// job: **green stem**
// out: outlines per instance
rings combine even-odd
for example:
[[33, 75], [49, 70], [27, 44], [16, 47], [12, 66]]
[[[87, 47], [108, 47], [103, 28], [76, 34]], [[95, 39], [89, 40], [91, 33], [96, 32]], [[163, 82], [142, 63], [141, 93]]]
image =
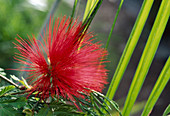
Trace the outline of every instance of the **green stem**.
[[75, 0], [72, 12], [70, 21], [68, 30], [67, 30], [69, 33], [73, 19], [75, 12], [78, 1], [79, 0]]
[[119, 14], [119, 12], [123, 4], [124, 0], [121, 0], [120, 5], [119, 3], [119, 7], [117, 11], [113, 22], [112, 27], [110, 31], [108, 39], [106, 44], [105, 49], [108, 49], [109, 44], [113, 31], [114, 28]]
[[76, 8], [78, 1], [79, 0], [75, 0], [72, 12], [71, 18], [73, 18], [75, 13]]

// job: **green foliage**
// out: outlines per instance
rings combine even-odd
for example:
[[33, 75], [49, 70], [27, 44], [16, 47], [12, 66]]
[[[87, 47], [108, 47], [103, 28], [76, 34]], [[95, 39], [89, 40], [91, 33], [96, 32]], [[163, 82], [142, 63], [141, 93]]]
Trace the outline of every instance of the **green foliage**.
[[5, 99], [4, 101], [4, 99], [0, 101], [0, 104], [3, 105], [7, 105], [12, 106], [16, 108], [21, 108], [26, 105], [26, 101], [27, 101], [25, 97], [11, 96], [10, 97], [12, 98], [9, 99]]
[[0, 87], [0, 96], [2, 96], [6, 93], [14, 89], [16, 87], [12, 85], [8, 85], [10, 86], [6, 86]]
[[86, 6], [84, 14], [83, 21], [87, 19], [85, 18], [89, 18], [89, 16], [88, 16], [90, 12], [90, 15], [92, 11], [93, 11], [96, 4], [99, 0], [87, 0]]
[[[131, 115], [133, 116], [134, 114], [134, 116], [142, 110], [145, 105], [146, 101], [143, 101], [135, 103], [133, 109], [132, 107]], [[112, 116], [116, 116], [117, 114], [117, 112], [116, 111], [112, 111], [111, 115], [112, 113]], [[121, 112], [123, 109], [123, 107], [121, 107], [120, 110]], [[120, 103], [119, 105], [121, 105]], [[119, 102], [118, 101], [118, 103], [119, 103]]]
[[[170, 8], [170, 4], [168, 0], [164, 0], [161, 5], [156, 19], [149, 37], [145, 48], [140, 61], [133, 80], [124, 106], [123, 113], [123, 115], [126, 116], [130, 115], [132, 108], [144, 81], [146, 76], [148, 72], [156, 51], [161, 39], [162, 35], [164, 31], [170, 14], [169, 10]], [[152, 5], [153, 4], [153, 0], [148, 1], [146, 0], [143, 3], [143, 4], [138, 17], [135, 24], [128, 41], [121, 58], [117, 68], [110, 85], [107, 93], [106, 96], [111, 99], [113, 98], [116, 91], [128, 64], [132, 54], [140, 36], [144, 26], [149, 13]], [[153, 106], [158, 98], [169, 79], [168, 79], [166, 80], [165, 80], [163, 85], [161, 87], [161, 82], [159, 82], [155, 85], [158, 89], [154, 89], [152, 95], [151, 93], [150, 99], [145, 107], [145, 110], [148, 111], [147, 113], [142, 115], [148, 115]], [[110, 36], [109, 35], [108, 41], [110, 40]], [[153, 95], [155, 99], [152, 99]], [[161, 91], [156, 91], [159, 89]], [[114, 26], [113, 24], [112, 29]], [[108, 46], [108, 42], [107, 45], [105, 46]], [[166, 68], [167, 66], [163, 67]], [[167, 78], [169, 78], [168, 75]]]
[[[137, 19], [129, 38], [121, 58], [114, 75], [106, 96], [98, 92], [91, 90], [90, 94], [81, 93], [83, 98], [74, 97], [75, 101], [68, 101], [67, 99], [59, 98], [50, 98], [53, 100], [48, 100], [44, 101], [33, 95], [29, 96], [27, 100], [25, 94], [26, 91], [19, 90], [19, 89], [12, 85], [0, 87], [0, 115], [3, 116], [9, 115], [12, 116], [25, 116], [51, 116], [55, 115], [60, 116], [80, 116], [78, 115], [100, 116], [117, 114], [121, 116], [122, 115], [119, 108], [118, 104], [112, 100], [114, 96], [122, 78], [136, 46], [145, 24], [147, 19], [154, 0], [144, 0], [144, 1]], [[30, 32], [38, 32], [42, 23], [45, 16], [46, 12], [35, 11], [30, 9], [22, 10], [24, 1], [20, 0], [16, 2], [8, 0], [4, 1], [0, 1], [1, 6], [0, 11], [0, 26], [0, 49], [2, 60], [0, 60], [0, 65], [5, 66], [4, 62], [9, 55], [5, 53], [10, 48], [11, 44], [8, 43], [15, 37], [17, 33], [26, 39], [26, 34], [30, 34]], [[134, 104], [139, 93], [154, 57], [164, 31], [168, 20], [170, 15], [169, 9], [170, 9], [170, 0], [163, 0], [159, 10], [142, 55], [135, 74], [127, 97], [123, 109], [123, 116], [129, 116], [133, 107], [134, 106], [137, 111], [143, 107], [144, 102], [138, 106]], [[162, 71], [149, 97], [142, 114], [144, 116], [148, 115], [151, 111], [163, 90], [170, 78], [170, 58], [169, 58]], [[88, 0], [84, 15], [83, 24], [86, 24], [84, 31], [86, 31], [90, 25], [102, 2], [102, 0], [98, 0], [94, 1]], [[109, 42], [121, 7], [123, 3], [123, 0], [121, 0], [120, 5], [116, 14], [108, 39], [106, 46], [106, 50], [108, 48]], [[16, 76], [11, 76], [14, 80], [18, 81], [28, 89], [30, 88], [25, 79], [19, 80]], [[72, 18], [75, 12], [78, 0], [76, 0], [72, 12]], [[0, 68], [0, 76], [3, 78], [6, 74], [3, 69]], [[170, 113], [170, 104], [165, 111], [163, 115], [164, 116]], [[65, 7], [61, 8], [65, 10]], [[21, 12], [14, 12], [19, 11]]]
[[[27, 2], [27, 0], [18, 0], [14, 1], [8, 0], [0, 0], [1, 7], [0, 8], [0, 51], [1, 55], [0, 62], [1, 67], [6, 68], [13, 67], [13, 63], [11, 59], [12, 59], [12, 54], [14, 54], [13, 44], [12, 43], [14, 39], [17, 35], [18, 33], [21, 37], [26, 38], [27, 38], [27, 34], [31, 35], [33, 32], [38, 34], [41, 26], [42, 25], [44, 20], [47, 13], [48, 12], [44, 12], [31, 8], [33, 7], [29, 7], [29, 5]], [[28, 6], [25, 5], [27, 4]]]
[[143, 29], [148, 16], [152, 5], [153, 4], [153, 0], [144, 0], [143, 4], [140, 11], [136, 21], [129, 38], [122, 55], [120, 59], [119, 63], [113, 77], [108, 90], [106, 95], [109, 99], [113, 99], [114, 96], [118, 87], [123, 76], [127, 66], [131, 58], [133, 52], [136, 46]]
[[0, 115], [3, 116], [15, 116], [19, 114], [19, 112], [18, 112], [11, 106], [5, 105], [1, 105], [0, 103]]
[[[0, 75], [5, 76], [6, 76], [6, 72], [5, 74], [4, 69], [0, 68]], [[2, 84], [3, 86], [4, 82], [0, 77], [0, 86]]]
[[[115, 110], [116, 111], [118, 112], [120, 116], [122, 116], [121, 112], [120, 112], [118, 104], [116, 102], [109, 99], [104, 95], [98, 92], [94, 91], [93, 91], [91, 95], [92, 101], [91, 99], [92, 103], [96, 103], [95, 102], [99, 104], [101, 108], [105, 110], [107, 113], [111, 115], [111, 112]], [[101, 113], [103, 113], [103, 110], [102, 112], [98, 106], [99, 109], [97, 110]], [[109, 102], [109, 104], [106, 103]], [[108, 108], [109, 110], [110, 111], [107, 110]], [[95, 106], [97, 107], [96, 104]], [[106, 101], [108, 102], [105, 102]], [[104, 104], [106, 105], [103, 105]]]
[[64, 103], [58, 101], [54, 101], [49, 104], [45, 104], [43, 108], [41, 108], [36, 116], [51, 116], [55, 115], [60, 116], [80, 116], [85, 114], [78, 112], [77, 113], [77, 108], [75, 106]]
[[0, 68], [0, 74], [4, 76], [6, 76], [6, 72], [5, 74], [4, 69]]
[[[112, 115], [113, 110], [114, 111], [118, 112], [120, 116], [122, 116], [120, 111], [119, 108], [118, 104], [116, 102], [109, 99], [104, 95], [98, 92], [92, 90], [90, 94], [90, 96], [83, 93], [80, 93], [85, 97], [83, 98], [79, 98], [75, 97], [73, 98], [77, 101], [76, 103], [81, 109], [83, 112], [88, 113], [86, 114], [92, 116], [96, 116], [100, 115], [98, 116], [108, 115]], [[107, 101], [108, 103], [105, 102]]]
[[164, 116], [168, 116], [169, 113], [170, 115], [170, 103], [164, 112], [163, 115]]
[[150, 95], [143, 111], [142, 116], [144, 116], [148, 115], [151, 111], [152, 109], [159, 97], [164, 88], [170, 79], [170, 57], [169, 57], [159, 77]]
[[[76, 107], [73, 105], [69, 104], [65, 102], [61, 102], [60, 100], [53, 100], [53, 101], [49, 103], [45, 103], [44, 101], [37, 99], [33, 96], [30, 96], [27, 100], [22, 91], [16, 89], [12, 89], [14, 90], [4, 92], [7, 94], [0, 96], [0, 112], [1, 116], [10, 115], [10, 116], [14, 116], [18, 115], [25, 116], [23, 115], [30, 116], [34, 115], [37, 116], [51, 116], [55, 115], [60, 116], [60, 115], [67, 116], [76, 116], [85, 115], [84, 113], [80, 112], [78, 112]], [[19, 95], [20, 93], [23, 94], [23, 95]]]
[[26, 105], [26, 101], [27, 101], [25, 97], [15, 96], [9, 96], [5, 97], [1, 97], [0, 100], [0, 115], [3, 116], [9, 115], [12, 116], [17, 116], [15, 115], [23, 116], [22, 109], [23, 111], [23, 109]]
[[95, 2], [89, 2], [89, 5], [92, 6], [91, 9], [87, 9], [89, 10], [84, 12], [88, 12], [88, 14], [86, 17], [84, 14], [84, 18], [85, 17], [83, 21], [83, 25], [85, 25], [84, 30], [85, 33], [86, 31], [90, 25], [94, 17], [102, 3], [103, 0], [98, 0]]
[[[166, 0], [163, 0], [156, 18], [155, 22], [153, 26], [147, 42], [140, 60], [135, 74], [126, 100], [125, 103], [123, 111], [123, 115], [126, 116], [127, 116], [131, 113], [130, 112], [139, 93], [146, 76], [149, 70], [150, 66], [152, 62], [157, 49], [161, 39], [163, 33], [167, 23], [169, 17], [169, 13], [168, 10], [170, 9], [170, 5], [169, 6], [168, 2], [170, 3], [170, 1]], [[163, 91], [159, 91], [160, 94]], [[156, 94], [152, 95], [155, 96]], [[164, 15], [164, 17], [161, 16]]]

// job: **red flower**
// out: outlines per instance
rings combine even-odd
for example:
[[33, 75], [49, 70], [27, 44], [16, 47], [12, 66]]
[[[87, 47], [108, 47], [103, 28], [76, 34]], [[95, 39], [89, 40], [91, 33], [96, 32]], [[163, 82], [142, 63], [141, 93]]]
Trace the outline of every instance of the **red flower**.
[[31, 91], [29, 95], [36, 91], [37, 91], [37, 95], [43, 99], [45, 99], [51, 96], [53, 97], [54, 95], [61, 96], [67, 98], [73, 99], [73, 96], [81, 97], [80, 92], [88, 93], [90, 91], [87, 89], [92, 89], [100, 92], [104, 88], [104, 84], [106, 84], [107, 75], [105, 67], [101, 61], [108, 53], [102, 48], [100, 48], [102, 44], [96, 43], [92, 43], [93, 39], [93, 35], [91, 33], [87, 33], [83, 34], [83, 39], [81, 39], [82, 31], [82, 23], [77, 24], [77, 20], [73, 20], [72, 26], [68, 29], [70, 22], [70, 18], [63, 17], [61, 21], [58, 17], [55, 21], [54, 27], [52, 29], [52, 21], [49, 22], [48, 34], [44, 34], [43, 42], [39, 41], [33, 35], [33, 38], [29, 37], [29, 40], [23, 39], [19, 36], [20, 39], [15, 39], [19, 42], [16, 44], [14, 43], [16, 47], [19, 51], [14, 58], [20, 63], [26, 65], [20, 69], [17, 70], [29, 72], [28, 80], [30, 80], [32, 88], [29, 90]]

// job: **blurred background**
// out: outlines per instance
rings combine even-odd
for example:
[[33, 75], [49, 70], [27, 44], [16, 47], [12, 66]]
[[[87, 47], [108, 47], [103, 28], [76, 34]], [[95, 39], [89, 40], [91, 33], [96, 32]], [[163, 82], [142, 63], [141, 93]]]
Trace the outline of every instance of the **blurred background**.
[[[66, 15], [70, 17], [74, 0], [60, 0], [60, 2], [56, 2], [56, 0], [0, 0], [0, 67], [5, 69], [18, 67], [18, 63], [14, 63], [13, 57], [16, 50], [12, 42], [15, 42], [15, 38], [19, 35], [23, 38], [27, 38], [27, 35], [31, 35], [34, 34], [37, 38], [42, 29], [45, 21], [47, 20], [47, 16], [55, 3], [55, 8], [53, 8], [54, 13], [54, 17], [61, 17]], [[108, 49], [109, 53], [108, 60], [111, 62], [107, 64], [107, 68], [109, 71], [108, 82], [110, 82], [120, 58], [138, 14], [143, 1], [144, 0], [125, 0], [123, 7], [120, 12], [118, 18]], [[149, 72], [147, 76], [141, 91], [138, 97], [134, 108], [133, 109], [132, 116], [139, 116], [146, 101], [161, 71], [163, 67], [166, 60], [170, 54], [170, 24], [168, 23], [157, 52]], [[133, 77], [144, 47], [146, 42], [157, 13], [161, 0], [155, 0], [154, 4], [144, 29], [129, 65], [123, 78], [116, 94], [114, 100], [119, 103], [120, 107], [123, 107], [124, 102]], [[98, 40], [102, 42], [104, 47], [108, 37], [113, 21], [114, 17], [120, 1], [118, 0], [104, 0], [92, 23], [90, 29], [94, 33], [95, 33]], [[169, 82], [161, 95], [150, 116], [162, 116], [163, 112], [170, 102], [170, 84]], [[85, 7], [86, 3], [86, 0], [79, 0], [78, 6], [76, 12], [76, 17], [82, 20]], [[20, 77], [20, 72], [8, 70], [6, 70], [7, 75], [9, 78], [9, 74], [14, 74]], [[7, 83], [0, 79], [0, 86], [6, 85]], [[105, 94], [109, 85], [106, 85], [106, 89], [103, 91]]]

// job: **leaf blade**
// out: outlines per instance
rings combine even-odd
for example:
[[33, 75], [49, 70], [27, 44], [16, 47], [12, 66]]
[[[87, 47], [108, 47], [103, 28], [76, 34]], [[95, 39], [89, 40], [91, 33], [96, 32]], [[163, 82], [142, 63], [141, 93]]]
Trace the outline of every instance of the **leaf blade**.
[[130, 88], [128, 94], [127, 98], [126, 99], [123, 111], [123, 115], [125, 116], [129, 116], [132, 108], [134, 104], [142, 86], [148, 72], [151, 64], [155, 55], [157, 49], [161, 39], [162, 35], [164, 31], [169, 18], [170, 12], [169, 13], [170, 5], [170, 1], [168, 0], [163, 0], [160, 7], [155, 21], [150, 34], [147, 42], [140, 60], [135, 74]]
[[167, 116], [170, 112], [170, 103], [164, 112], [163, 115], [163, 116]]
[[158, 99], [164, 88], [168, 82], [170, 78], [170, 57], [169, 57], [159, 77], [149, 97], [144, 109], [142, 113], [142, 116], [144, 116], [148, 115], [151, 111], [153, 107], [156, 103], [156, 102]]
[[139, 39], [141, 33], [143, 29], [148, 16], [152, 5], [154, 0], [145, 0], [143, 3], [142, 7], [136, 21], [131, 33], [129, 37], [128, 41], [121, 57], [115, 72], [114, 74], [108, 90], [106, 96], [107, 97], [110, 99], [113, 99], [114, 96], [121, 80], [123, 76], [129, 62], [131, 58], [133, 52]]
[[8, 85], [10, 86], [6, 86], [0, 87], [0, 97], [4, 95], [6, 93], [14, 89], [16, 87], [12, 85]]

